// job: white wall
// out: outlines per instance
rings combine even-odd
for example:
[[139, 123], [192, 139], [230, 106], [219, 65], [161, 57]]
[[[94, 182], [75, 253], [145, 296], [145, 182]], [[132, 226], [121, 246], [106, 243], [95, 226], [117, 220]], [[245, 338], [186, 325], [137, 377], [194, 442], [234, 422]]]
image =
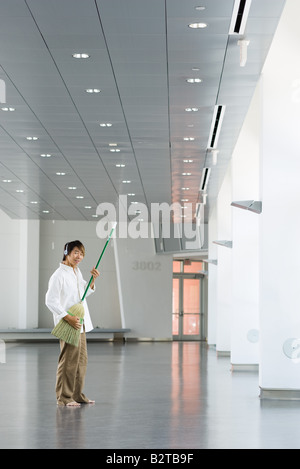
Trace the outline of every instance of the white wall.
[[116, 261], [119, 283], [119, 291], [121, 306], [121, 312], [123, 320], [122, 326], [133, 329], [131, 333], [126, 335], [129, 337], [142, 338], [167, 339], [172, 339], [172, 277], [173, 259], [172, 255], [157, 255], [155, 251], [154, 239], [150, 238], [139, 238], [135, 239], [127, 238], [115, 240], [116, 252]]
[[19, 319], [19, 291], [20, 281], [19, 276], [20, 254], [19, 244], [20, 244], [20, 220], [13, 220], [0, 209], [0, 236], [1, 252], [0, 275], [0, 291], [1, 297], [0, 320], [0, 328], [17, 328]]
[[[85, 257], [80, 265], [84, 278], [88, 281], [90, 277], [90, 270], [97, 262], [106, 241], [106, 239], [100, 239], [96, 233], [96, 222], [60, 221], [41, 221], [40, 230], [40, 287], [39, 310], [39, 327], [49, 328], [53, 326], [53, 317], [45, 305], [45, 294], [47, 290], [49, 278], [58, 267], [63, 257], [63, 248], [65, 243], [74, 240], [78, 239], [84, 244], [86, 251]], [[117, 328], [121, 327], [121, 321], [115, 264], [113, 244], [114, 240], [109, 243], [99, 266], [100, 276], [96, 282], [96, 292], [88, 298], [88, 302], [91, 316], [94, 327], [113, 328]]]

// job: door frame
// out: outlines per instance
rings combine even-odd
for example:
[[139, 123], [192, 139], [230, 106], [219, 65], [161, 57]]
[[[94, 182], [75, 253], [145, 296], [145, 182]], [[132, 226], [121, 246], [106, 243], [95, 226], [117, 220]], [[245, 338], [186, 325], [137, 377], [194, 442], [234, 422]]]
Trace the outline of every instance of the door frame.
[[[181, 273], [173, 273], [173, 279], [179, 279], [179, 323], [178, 325], [179, 331], [178, 335], [173, 335], [173, 340], [180, 341], [202, 341], [206, 340], [206, 329], [205, 306], [205, 292], [204, 283], [205, 275], [198, 273]], [[199, 329], [200, 331], [199, 335], [183, 335], [183, 319], [184, 315], [183, 306], [183, 284], [185, 279], [199, 279], [200, 299], [200, 306], [199, 315], [200, 325]], [[172, 317], [174, 313], [175, 314], [172, 309]]]

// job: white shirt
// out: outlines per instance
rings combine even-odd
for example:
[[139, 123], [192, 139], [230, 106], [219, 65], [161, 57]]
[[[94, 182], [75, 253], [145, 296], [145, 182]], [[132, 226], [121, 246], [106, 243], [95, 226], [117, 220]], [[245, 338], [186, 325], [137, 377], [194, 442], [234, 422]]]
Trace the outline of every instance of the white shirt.
[[[68, 308], [78, 303], [81, 299], [84, 293], [87, 283], [83, 278], [80, 270], [77, 266], [75, 270], [71, 267], [61, 263], [59, 267], [52, 275], [49, 280], [48, 289], [45, 299], [46, 306], [53, 314], [55, 327], [61, 319], [67, 315]], [[83, 304], [85, 312], [84, 319], [85, 331], [87, 332], [93, 329], [93, 327], [86, 299], [84, 299]], [[89, 287], [86, 297], [90, 295], [95, 290], [95, 286], [93, 290]], [[83, 324], [80, 331], [83, 332]]]

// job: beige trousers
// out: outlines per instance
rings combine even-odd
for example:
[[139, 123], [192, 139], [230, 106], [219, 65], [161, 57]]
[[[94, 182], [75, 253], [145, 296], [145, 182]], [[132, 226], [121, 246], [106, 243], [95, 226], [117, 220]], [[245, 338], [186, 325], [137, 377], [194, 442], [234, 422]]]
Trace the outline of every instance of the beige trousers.
[[57, 405], [65, 405], [73, 401], [81, 403], [86, 403], [89, 401], [83, 393], [88, 358], [87, 353], [86, 336], [85, 332], [80, 334], [80, 339], [78, 347], [76, 347], [60, 340], [60, 353], [58, 361], [56, 380], [56, 389]]

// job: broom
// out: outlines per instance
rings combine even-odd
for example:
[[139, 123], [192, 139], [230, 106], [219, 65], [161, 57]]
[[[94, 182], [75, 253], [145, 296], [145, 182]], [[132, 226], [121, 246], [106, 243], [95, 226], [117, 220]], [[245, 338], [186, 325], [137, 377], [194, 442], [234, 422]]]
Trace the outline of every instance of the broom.
[[[80, 335], [80, 329], [76, 329], [69, 324], [62, 318], [50, 333], [63, 341], [77, 347], [79, 343]], [[79, 303], [76, 304], [69, 308], [68, 313], [72, 316], [77, 316], [80, 320], [80, 324], [84, 323], [83, 322], [84, 314], [84, 309], [83, 302], [91, 283], [93, 279], [92, 275], [86, 288], [83, 296]], [[105, 244], [97, 263], [95, 267], [97, 269], [99, 265], [103, 255], [112, 235], [117, 223], [114, 222], [108, 238]]]

